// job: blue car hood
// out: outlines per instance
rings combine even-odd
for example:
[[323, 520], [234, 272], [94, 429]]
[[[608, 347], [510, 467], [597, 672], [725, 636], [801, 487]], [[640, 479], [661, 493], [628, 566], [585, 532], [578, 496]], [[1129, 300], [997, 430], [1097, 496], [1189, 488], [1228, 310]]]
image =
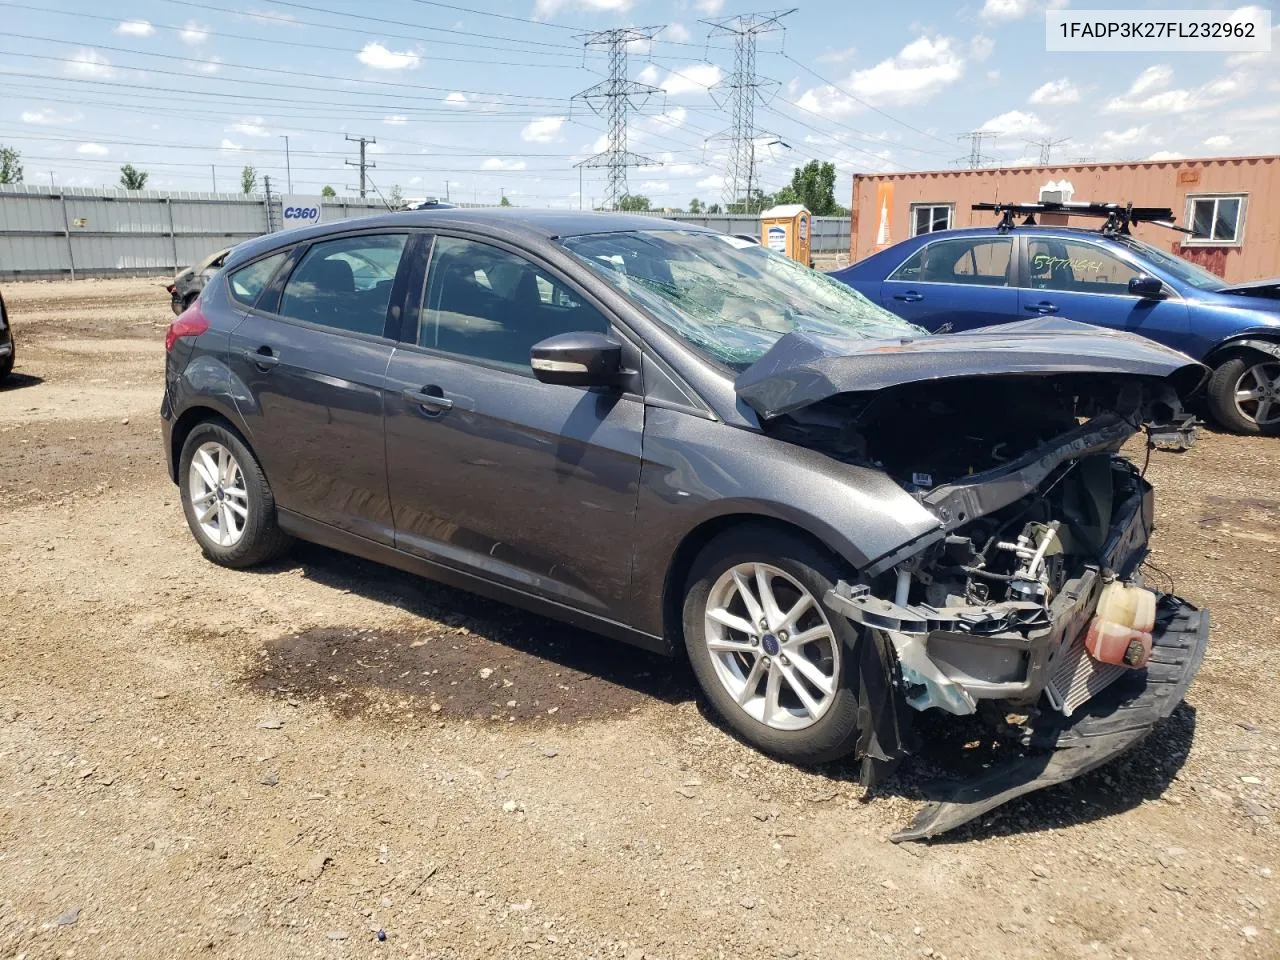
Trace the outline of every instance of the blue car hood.
[[1208, 369], [1181, 353], [1138, 336], [1065, 319], [1048, 317], [950, 334], [879, 340], [857, 340], [800, 332], [785, 334], [765, 355], [739, 375], [734, 384], [738, 396], [766, 420], [789, 413], [838, 394], [877, 391], [906, 384], [956, 378], [1017, 375], [1112, 374], [1168, 380], [1181, 397], [1189, 395], [1203, 382]]

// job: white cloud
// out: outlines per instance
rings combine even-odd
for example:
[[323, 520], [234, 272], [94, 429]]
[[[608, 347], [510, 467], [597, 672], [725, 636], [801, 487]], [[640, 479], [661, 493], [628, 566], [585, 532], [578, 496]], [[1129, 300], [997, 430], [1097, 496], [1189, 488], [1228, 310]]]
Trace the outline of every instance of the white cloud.
[[696, 186], [705, 189], [722, 189], [725, 184], [725, 178], [721, 175], [711, 175], [696, 182]]
[[649, 63], [640, 71], [636, 78], [638, 82], [652, 86], [657, 84], [660, 74], [658, 67], [654, 63]]
[[1213, 149], [1224, 149], [1230, 147], [1233, 142], [1232, 138], [1227, 135], [1216, 135], [1208, 138], [1203, 141], [1204, 145]]
[[500, 158], [492, 157], [485, 160], [481, 166], [481, 170], [492, 171], [498, 171], [503, 170], [516, 171], [525, 170], [527, 166], [526, 162], [522, 160], [508, 160]]
[[248, 117], [230, 126], [229, 131], [253, 137], [270, 137], [270, 131], [264, 126], [264, 117]]
[[646, 181], [639, 184], [637, 189], [642, 195], [669, 193], [671, 189], [671, 184], [667, 181]]
[[687, 93], [704, 93], [712, 86], [719, 82], [722, 76], [720, 67], [716, 65], [696, 63], [677, 70], [672, 70], [659, 86], [667, 95], [679, 95]]
[[91, 49], [79, 49], [70, 62], [65, 64], [66, 72], [83, 77], [102, 78], [112, 76], [112, 70], [108, 58]]
[[817, 55], [816, 60], [820, 63], [837, 63], [844, 62], [852, 58], [856, 52], [856, 47], [851, 46], [841, 49], [836, 49], [825, 51]]
[[566, 118], [558, 116], [538, 118], [527, 124], [521, 132], [521, 138], [527, 142], [549, 143], [557, 140]]
[[1028, 98], [1028, 102], [1033, 104], [1050, 105], [1076, 103], [1080, 101], [1080, 91], [1070, 79], [1064, 78], [1047, 82], [1036, 89]]
[[79, 113], [71, 114], [60, 114], [51, 108], [32, 111], [23, 111], [21, 117], [22, 123], [38, 125], [56, 125], [73, 123], [82, 119], [83, 115]]
[[1162, 150], [1154, 153], [1145, 159], [1149, 161], [1171, 161], [1180, 160], [1184, 158], [1183, 154], [1173, 151]]
[[[878, 106], [904, 106], [924, 102], [963, 76], [964, 60], [955, 50], [951, 38], [922, 36], [908, 44], [896, 55], [864, 70], [854, 70], [842, 85], [861, 99]], [[831, 85], [809, 89], [797, 101], [803, 109], [831, 116], [838, 116], [862, 109], [859, 103]]]
[[980, 14], [983, 19], [996, 22], [1013, 20], [1022, 18], [1028, 11], [1030, 6], [1029, 0], [986, 0]]
[[182, 41], [187, 44], [193, 46], [203, 44], [208, 38], [211, 32], [210, 28], [199, 24], [194, 21], [188, 21], [181, 30], [179, 35]]
[[115, 33], [123, 35], [144, 37], [154, 34], [154, 28], [147, 20], [127, 20], [119, 23], [114, 29]]
[[1106, 130], [1102, 133], [1100, 141], [1104, 147], [1115, 147], [1132, 145], [1141, 141], [1147, 137], [1148, 131], [1148, 125], [1130, 127], [1121, 131]]
[[399, 126], [404, 125], [408, 123], [408, 117], [403, 115], [388, 115], [383, 120], [384, 124]]
[[677, 42], [687, 42], [691, 40], [691, 32], [681, 23], [677, 22], [667, 25], [660, 39]]
[[222, 138], [220, 145], [220, 150], [227, 151], [240, 151], [244, 149], [242, 145], [235, 143], [228, 139]]
[[564, 10], [575, 9], [591, 13], [614, 12], [625, 12], [631, 8], [633, 0], [537, 0], [534, 13], [536, 17], [545, 19], [551, 17]]
[[653, 125], [661, 127], [674, 128], [682, 126], [687, 120], [688, 112], [683, 106], [675, 105], [663, 113], [651, 117], [650, 121]]
[[985, 60], [991, 55], [994, 50], [995, 44], [994, 40], [982, 34], [978, 34], [971, 38], [969, 45], [969, 54], [972, 59], [980, 62]]
[[87, 142], [79, 145], [76, 149], [76, 153], [85, 155], [98, 156], [106, 156], [109, 152], [108, 148], [99, 144], [91, 142]]
[[386, 70], [393, 70], [410, 69], [418, 67], [421, 62], [421, 57], [418, 53], [411, 51], [393, 51], [377, 42], [368, 42], [356, 56], [361, 63], [373, 69]]
[[1042, 135], [1048, 132], [1050, 128], [1035, 114], [1021, 111], [1013, 110], [992, 118], [984, 123], [978, 130], [995, 134], [999, 136], [1027, 136]]
[[1208, 108], [1242, 95], [1248, 91], [1252, 84], [1250, 78], [1243, 72], [1216, 77], [1196, 88], [1169, 88], [1174, 76], [1173, 69], [1167, 65], [1156, 65], [1146, 69], [1134, 80], [1126, 94], [1113, 98], [1106, 103], [1104, 111], [1114, 113], [1160, 113], [1179, 114]]
[[989, 82], [998, 82], [1001, 76], [1001, 71], [997, 69], [993, 69], [986, 72], [986, 77]]
[[188, 62], [187, 66], [190, 71], [206, 74], [214, 74], [219, 72], [223, 63], [222, 58], [215, 56], [206, 59]]
[[724, 0], [697, 0], [694, 7], [701, 13], [713, 16], [720, 13], [724, 6]]
[[468, 102], [466, 97], [463, 93], [456, 91], [452, 91], [444, 98], [444, 102], [448, 104], [464, 104]]

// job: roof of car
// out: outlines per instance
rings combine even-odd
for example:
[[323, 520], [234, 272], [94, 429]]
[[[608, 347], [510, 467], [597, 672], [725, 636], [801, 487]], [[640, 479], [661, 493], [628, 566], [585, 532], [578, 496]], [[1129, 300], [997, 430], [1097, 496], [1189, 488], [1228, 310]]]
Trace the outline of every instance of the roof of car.
[[342, 231], [402, 227], [457, 226], [492, 230], [496, 233], [523, 234], [527, 237], [543, 239], [591, 234], [647, 230], [673, 230], [716, 232], [696, 224], [669, 220], [654, 216], [586, 211], [570, 211], [506, 208], [440, 208], [406, 211], [326, 222], [315, 226], [260, 236], [238, 245], [229, 261], [233, 265], [267, 250], [301, 240], [306, 240]]
[[1061, 238], [1116, 239], [1116, 235], [1103, 233], [1096, 229], [1055, 225], [1019, 225], [1010, 230], [1001, 231], [995, 225], [958, 228], [918, 235], [912, 240], [956, 238], [976, 236], [1009, 235], [1026, 234]]

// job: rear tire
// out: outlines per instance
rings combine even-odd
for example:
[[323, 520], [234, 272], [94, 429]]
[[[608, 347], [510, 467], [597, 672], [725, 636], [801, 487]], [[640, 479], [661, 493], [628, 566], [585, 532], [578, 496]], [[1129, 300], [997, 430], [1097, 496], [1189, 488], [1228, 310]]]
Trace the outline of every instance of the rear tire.
[[[1264, 409], [1258, 401], [1245, 401], [1245, 407], [1255, 412], [1255, 416], [1250, 416], [1237, 400], [1237, 392], [1252, 370], [1262, 367], [1280, 371], [1280, 362], [1263, 360], [1260, 356], [1237, 355], [1224, 361], [1214, 369], [1207, 388], [1207, 399], [1210, 412], [1217, 423], [1231, 432], [1244, 435], [1280, 435], [1280, 398], [1275, 399]], [[1259, 410], [1265, 412], [1262, 423], [1255, 417]], [[1254, 381], [1250, 380], [1242, 386], [1251, 386]]]
[[11, 347], [9, 355], [0, 361], [0, 382], [3, 382], [12, 372], [14, 368], [16, 359], [16, 345], [11, 342]]
[[184, 442], [179, 462], [179, 480], [181, 500], [188, 525], [207, 558], [220, 565], [232, 568], [245, 568], [276, 559], [286, 553], [294, 541], [278, 527], [274, 497], [260, 465], [247, 445], [233, 430], [218, 422], [203, 422], [194, 427]]
[[[798, 535], [767, 526], [747, 525], [724, 533], [708, 543], [694, 561], [687, 581], [683, 612], [683, 631], [690, 664], [705, 695], [726, 723], [748, 743], [777, 758], [800, 764], [817, 764], [842, 758], [854, 750], [859, 735], [857, 669], [854, 656], [858, 635], [853, 624], [822, 607], [824, 596], [846, 572], [836, 559]], [[752, 605], [742, 594], [744, 584], [761, 611], [766, 626], [750, 622]], [[786, 614], [805, 606], [805, 612], [788, 624]], [[763, 602], [762, 575], [773, 602]]]

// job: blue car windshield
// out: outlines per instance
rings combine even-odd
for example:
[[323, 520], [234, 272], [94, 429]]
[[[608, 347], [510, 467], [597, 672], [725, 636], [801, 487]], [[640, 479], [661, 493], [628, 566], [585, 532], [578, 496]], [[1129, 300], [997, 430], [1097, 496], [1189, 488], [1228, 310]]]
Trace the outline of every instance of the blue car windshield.
[[1176, 279], [1200, 290], [1219, 290], [1227, 286], [1223, 279], [1184, 259], [1173, 254], [1165, 252], [1150, 244], [1130, 237], [1119, 240], [1137, 254]]
[[562, 245], [695, 348], [729, 368], [741, 371], [759, 359], [785, 334], [799, 330], [835, 336], [869, 339], [919, 335], [928, 333], [881, 308], [850, 287], [743, 238], [701, 231], [656, 230], [587, 235], [565, 238]]

